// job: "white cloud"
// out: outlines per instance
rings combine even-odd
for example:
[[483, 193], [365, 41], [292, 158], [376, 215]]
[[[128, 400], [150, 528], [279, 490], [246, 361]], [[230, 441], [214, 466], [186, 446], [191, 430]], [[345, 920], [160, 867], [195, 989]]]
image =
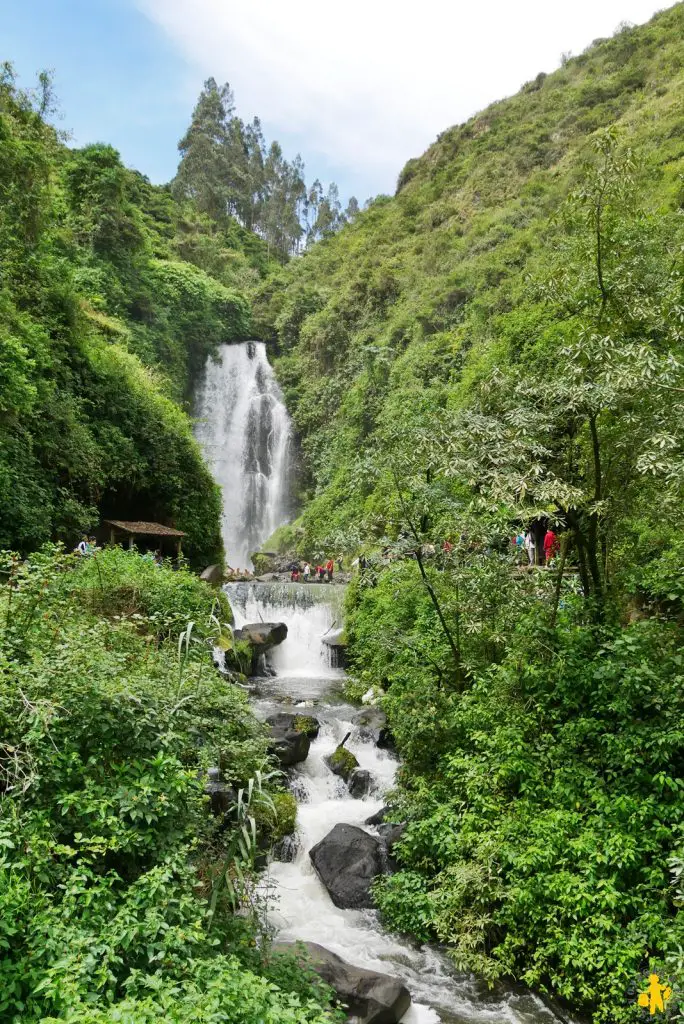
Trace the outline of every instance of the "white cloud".
[[644, 21], [656, 10], [656, 0], [576, 0], [572, 5], [555, 0], [416, 0], [410, 4], [385, 0], [349, 0], [339, 5], [309, 0], [135, 0], [142, 11], [168, 35], [193, 71], [193, 92], [199, 79], [210, 75], [233, 86], [241, 114], [255, 113], [278, 130], [301, 139], [306, 160], [317, 154], [333, 168], [356, 172], [389, 191], [406, 159], [420, 154], [441, 130], [463, 120], [488, 103], [513, 92], [541, 70], [554, 70], [563, 51], [579, 52], [597, 36], [610, 35], [621, 20]]

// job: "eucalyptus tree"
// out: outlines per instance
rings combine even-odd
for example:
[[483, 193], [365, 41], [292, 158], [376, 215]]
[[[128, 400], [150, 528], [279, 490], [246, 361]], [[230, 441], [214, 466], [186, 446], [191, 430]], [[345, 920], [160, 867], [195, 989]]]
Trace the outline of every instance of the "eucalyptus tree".
[[350, 196], [347, 206], [344, 212], [344, 218], [346, 222], [352, 222], [360, 212], [360, 207], [357, 198], [354, 196]]
[[232, 120], [235, 110], [233, 93], [227, 82], [219, 87], [214, 78], [210, 77], [205, 82], [193, 112], [190, 126], [178, 144], [181, 159], [173, 185], [176, 194], [193, 199], [199, 208], [215, 220], [224, 218], [235, 192], [231, 187], [227, 158]]

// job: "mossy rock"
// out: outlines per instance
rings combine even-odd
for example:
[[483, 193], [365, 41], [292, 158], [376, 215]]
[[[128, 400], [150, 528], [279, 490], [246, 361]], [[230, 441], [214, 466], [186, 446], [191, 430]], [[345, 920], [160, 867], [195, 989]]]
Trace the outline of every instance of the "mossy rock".
[[320, 730], [320, 725], [317, 719], [311, 716], [297, 715], [294, 721], [294, 730], [305, 733], [312, 740], [317, 738]]
[[272, 836], [274, 842], [281, 840], [284, 836], [293, 834], [296, 830], [297, 804], [295, 797], [290, 791], [283, 791], [274, 794], [272, 798], [275, 806], [275, 821], [274, 830]]
[[255, 813], [255, 817], [260, 832], [262, 836], [263, 848], [273, 845], [281, 841], [285, 836], [293, 834], [296, 829], [297, 803], [293, 794], [285, 790], [269, 794], [274, 806], [260, 805]]
[[358, 761], [354, 754], [349, 751], [343, 745], [339, 745], [334, 752], [325, 758], [325, 762], [333, 773], [348, 782], [352, 772], [359, 767]]
[[226, 623], [232, 626], [234, 625], [234, 617], [232, 608], [226, 594], [220, 590], [215, 594], [219, 605], [219, 613], [218, 617], [222, 623]]

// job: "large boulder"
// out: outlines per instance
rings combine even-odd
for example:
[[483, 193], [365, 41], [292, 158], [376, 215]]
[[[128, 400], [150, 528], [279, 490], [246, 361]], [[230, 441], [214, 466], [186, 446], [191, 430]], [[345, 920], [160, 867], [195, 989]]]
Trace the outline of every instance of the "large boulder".
[[219, 585], [223, 582], [224, 574], [224, 570], [222, 564], [214, 564], [205, 568], [200, 575], [200, 579], [212, 585]]
[[265, 720], [271, 735], [270, 746], [282, 767], [290, 767], [305, 760], [308, 755], [310, 747], [310, 740], [306, 730], [307, 717], [282, 712], [273, 715]]
[[339, 823], [322, 840], [309, 851], [310, 859], [321, 881], [328, 891], [334, 904], [341, 909], [357, 909], [373, 907], [370, 888], [374, 878], [383, 873], [386, 858], [383, 842], [358, 827]]
[[[278, 943], [272, 948], [275, 953], [283, 952], [295, 955], [304, 963], [309, 959], [312, 968], [335, 992], [339, 1001], [347, 1007], [348, 1015], [360, 1024], [397, 1024], [410, 1007], [411, 997], [407, 988], [400, 980], [391, 976], [352, 965], [331, 951], [314, 943]], [[307, 956], [303, 956], [301, 946], [305, 947]]]
[[294, 714], [294, 726], [298, 731], [303, 732], [308, 736], [311, 741], [318, 737], [320, 729], [320, 723], [315, 717], [308, 715]]
[[281, 643], [286, 639], [288, 630], [286, 623], [257, 623], [247, 624], [235, 631], [235, 637], [248, 642], [262, 653]]
[[267, 651], [283, 642], [287, 636], [287, 624], [282, 623], [259, 623], [247, 624], [234, 631], [234, 639], [248, 643], [251, 649], [250, 675], [255, 675], [259, 673], [260, 663], [263, 668], [263, 656]]
[[361, 710], [354, 715], [352, 721], [363, 738], [370, 739], [380, 748], [386, 749], [393, 747], [393, 740], [387, 724], [387, 716], [381, 709], [374, 706], [370, 706]]

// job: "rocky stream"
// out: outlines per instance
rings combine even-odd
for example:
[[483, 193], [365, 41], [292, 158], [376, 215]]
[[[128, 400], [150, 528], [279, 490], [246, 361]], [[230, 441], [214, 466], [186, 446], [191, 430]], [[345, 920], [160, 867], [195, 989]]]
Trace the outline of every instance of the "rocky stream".
[[401, 823], [384, 820], [385, 796], [393, 787], [398, 760], [389, 745], [381, 711], [354, 707], [344, 700], [344, 671], [331, 665], [330, 648], [323, 641], [340, 625], [343, 587], [309, 587], [299, 584], [239, 583], [225, 587], [238, 625], [282, 622], [288, 626], [287, 639], [267, 652], [263, 675], [251, 680], [252, 702], [256, 715], [270, 723], [275, 747], [298, 803], [297, 832], [270, 863], [263, 876], [263, 889], [269, 895], [270, 919], [280, 944], [306, 942], [318, 970], [349, 1008], [350, 1019], [367, 1024], [437, 1024], [549, 1024], [564, 1019], [532, 993], [504, 985], [491, 989], [474, 977], [454, 971], [446, 952], [428, 945], [420, 946], [383, 930], [373, 906], [370, 887], [374, 876], [396, 869], [391, 847], [401, 833]]

